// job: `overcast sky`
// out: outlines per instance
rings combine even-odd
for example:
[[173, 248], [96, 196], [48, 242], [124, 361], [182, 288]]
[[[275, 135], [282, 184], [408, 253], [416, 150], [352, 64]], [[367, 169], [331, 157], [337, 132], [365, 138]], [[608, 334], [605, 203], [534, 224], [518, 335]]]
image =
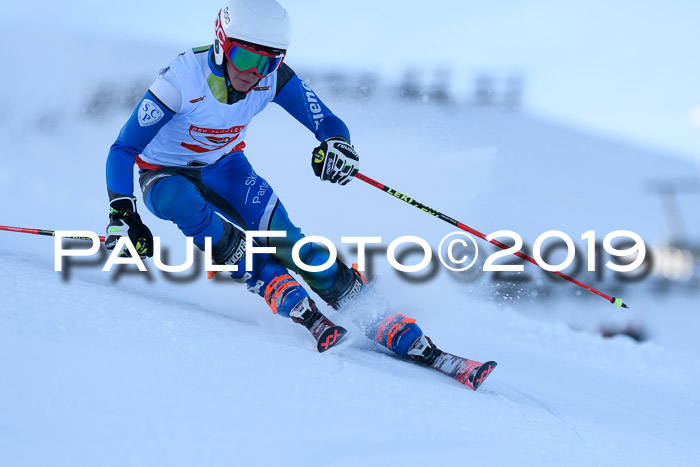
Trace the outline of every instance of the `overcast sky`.
[[[700, 2], [692, 0], [641, 1], [637, 0], [516, 0], [493, 3], [464, 0], [423, 1], [373, 0], [334, 1], [328, 0], [283, 0], [295, 27], [288, 62], [321, 67], [371, 68], [387, 74], [411, 66], [433, 74], [435, 69], [448, 66], [458, 73], [475, 73], [481, 70], [493, 70], [496, 74], [522, 73], [526, 79], [525, 103], [527, 111], [639, 144], [683, 152], [700, 160], [700, 36], [697, 26], [700, 16]], [[142, 41], [145, 48], [154, 41], [180, 49], [212, 42], [214, 18], [223, 2], [173, 0], [102, 2], [66, 0], [6, 6], [1, 22], [26, 25], [27, 34], [34, 29], [49, 38], [51, 34], [93, 34]], [[693, 108], [698, 113], [695, 127], [692, 122]]]

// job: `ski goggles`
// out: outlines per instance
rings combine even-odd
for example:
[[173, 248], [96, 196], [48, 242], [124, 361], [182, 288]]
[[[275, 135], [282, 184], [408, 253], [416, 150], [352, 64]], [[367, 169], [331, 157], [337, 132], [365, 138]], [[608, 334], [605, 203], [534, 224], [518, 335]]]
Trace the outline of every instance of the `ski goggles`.
[[251, 46], [238, 42], [228, 40], [224, 45], [224, 52], [232, 66], [238, 71], [243, 73], [253, 71], [260, 79], [268, 76], [278, 68], [284, 59], [285, 52], [276, 54], [254, 48]]

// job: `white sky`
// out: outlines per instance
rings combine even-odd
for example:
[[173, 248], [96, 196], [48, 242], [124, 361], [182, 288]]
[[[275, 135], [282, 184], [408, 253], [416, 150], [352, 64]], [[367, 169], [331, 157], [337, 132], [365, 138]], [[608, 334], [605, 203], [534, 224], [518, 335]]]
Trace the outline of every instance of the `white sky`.
[[[475, 73], [480, 70], [519, 71], [526, 77], [525, 104], [528, 111], [639, 144], [670, 149], [700, 158], [700, 127], [693, 124], [692, 111], [700, 107], [700, 37], [697, 26], [700, 16], [700, 2], [692, 0], [568, 0], [516, 0], [494, 3], [467, 0], [445, 0], [438, 2], [385, 0], [379, 1], [282, 0], [292, 19], [294, 34], [288, 60], [290, 64], [368, 68], [390, 73], [411, 66], [425, 69], [431, 76], [437, 67], [448, 65], [458, 72]], [[214, 18], [223, 2], [210, 0], [191, 1], [179, 0], [96, 2], [73, 0], [49, 3], [45, 0], [26, 6], [18, 3], [5, 8], [0, 23], [24, 24], [59, 34], [83, 33], [142, 40], [145, 48], [154, 42], [172, 45], [176, 50], [211, 42]]]

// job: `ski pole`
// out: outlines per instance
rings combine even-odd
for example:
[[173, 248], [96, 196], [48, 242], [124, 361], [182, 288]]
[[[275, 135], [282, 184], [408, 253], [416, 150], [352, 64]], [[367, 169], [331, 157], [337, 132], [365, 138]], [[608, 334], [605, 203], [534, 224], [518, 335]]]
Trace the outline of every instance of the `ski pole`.
[[[0, 230], [38, 235], [51, 236], [55, 236], [56, 232], [52, 230], [38, 229], [25, 228], [8, 226], [0, 226]], [[91, 240], [89, 237], [67, 236], [63, 238], [66, 238], [80, 240]], [[100, 241], [103, 242], [105, 241], [105, 237], [99, 236]]]
[[[489, 240], [484, 234], [418, 201], [366, 176], [359, 172], [355, 177], [405, 202], [442, 220], [460, 229], [470, 233], [486, 241], [503, 249], [508, 249], [510, 247], [494, 239]], [[612, 297], [565, 274], [558, 271], [548, 271], [555, 275], [567, 280], [607, 300], [617, 307], [629, 308], [620, 298]], [[518, 251], [513, 254], [539, 267], [541, 267], [534, 259]]]

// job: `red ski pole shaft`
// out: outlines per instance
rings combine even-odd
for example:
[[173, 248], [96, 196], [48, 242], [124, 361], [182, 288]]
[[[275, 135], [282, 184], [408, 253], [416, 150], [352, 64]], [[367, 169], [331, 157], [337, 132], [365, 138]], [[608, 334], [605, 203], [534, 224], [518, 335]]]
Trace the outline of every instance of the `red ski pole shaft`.
[[[355, 177], [401, 200], [458, 228], [474, 235], [486, 241], [503, 249], [508, 249], [510, 247], [494, 239], [489, 240], [484, 234], [450, 217], [435, 209], [431, 208], [424, 204], [383, 184], [372, 179], [359, 172]], [[629, 308], [620, 298], [612, 297], [559, 271], [547, 271], [559, 277], [575, 284], [609, 301], [617, 307]], [[539, 267], [541, 267], [536, 260], [518, 251], [513, 254]]]
[[[6, 226], [0, 226], [0, 230], [38, 235], [49, 236], [55, 236], [56, 231], [43, 229], [35, 229], [18, 227]], [[70, 236], [65, 237], [66, 238], [80, 240], [92, 240], [88, 237]], [[105, 237], [99, 236], [100, 241], [103, 242], [105, 241]]]

